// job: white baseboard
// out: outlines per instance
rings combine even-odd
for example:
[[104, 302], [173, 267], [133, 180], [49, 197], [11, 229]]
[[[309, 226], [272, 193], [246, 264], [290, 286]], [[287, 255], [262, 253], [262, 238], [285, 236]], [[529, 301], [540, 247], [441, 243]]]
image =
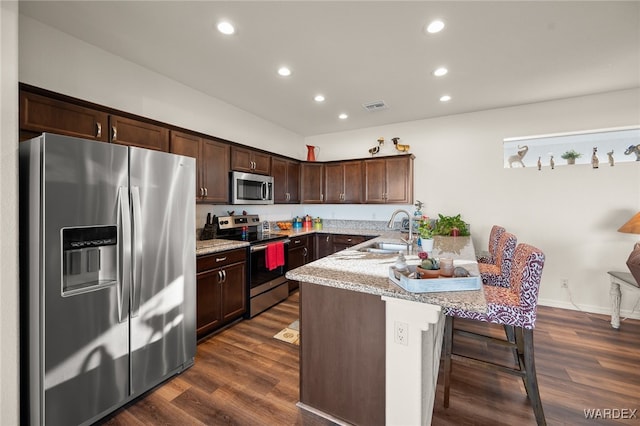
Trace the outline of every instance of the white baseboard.
[[[606, 307], [587, 305], [575, 305], [570, 302], [566, 302], [550, 299], [538, 299], [538, 305], [572, 310], [590, 313], [609, 315], [611, 315], [611, 307]], [[640, 310], [636, 309], [636, 312], [633, 312], [629, 309], [621, 309], [620, 316], [621, 318], [640, 319]]]

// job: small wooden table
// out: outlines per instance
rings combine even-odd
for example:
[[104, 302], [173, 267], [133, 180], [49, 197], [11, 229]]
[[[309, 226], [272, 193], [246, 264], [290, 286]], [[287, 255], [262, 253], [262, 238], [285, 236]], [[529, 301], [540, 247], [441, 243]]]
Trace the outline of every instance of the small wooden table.
[[620, 284], [624, 285], [635, 290], [640, 290], [640, 286], [636, 281], [631, 273], [616, 271], [608, 271], [610, 278], [611, 285], [610, 290], [610, 297], [612, 310], [611, 317], [611, 324], [613, 328], [618, 329], [620, 326], [620, 313], [621, 295]]

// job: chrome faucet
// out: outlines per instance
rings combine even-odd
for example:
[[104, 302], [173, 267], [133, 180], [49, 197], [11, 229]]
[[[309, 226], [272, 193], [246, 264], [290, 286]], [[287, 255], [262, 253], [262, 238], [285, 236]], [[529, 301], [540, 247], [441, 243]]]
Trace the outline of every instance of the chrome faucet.
[[414, 243], [413, 230], [413, 216], [406, 210], [402, 209], [398, 209], [392, 213], [391, 218], [388, 223], [388, 228], [394, 228], [394, 219], [398, 213], [404, 213], [408, 216], [409, 222], [409, 230], [408, 239], [401, 239], [405, 242], [410, 246]]

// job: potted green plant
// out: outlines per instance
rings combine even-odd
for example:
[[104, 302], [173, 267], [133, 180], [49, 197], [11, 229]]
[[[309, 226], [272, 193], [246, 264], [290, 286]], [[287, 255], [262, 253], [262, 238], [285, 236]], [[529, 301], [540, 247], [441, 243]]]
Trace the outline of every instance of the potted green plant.
[[434, 223], [428, 216], [423, 216], [419, 219], [417, 231], [420, 238], [420, 245], [423, 251], [431, 252], [433, 249], [433, 239]]
[[566, 160], [567, 160], [567, 164], [575, 164], [575, 159], [580, 158], [582, 154], [579, 153], [572, 149], [565, 152], [560, 157]]
[[448, 236], [455, 235], [466, 236], [470, 235], [470, 233], [467, 224], [461, 219], [461, 215], [459, 214], [455, 216], [445, 216], [439, 213], [439, 217], [435, 224], [433, 232], [434, 235], [439, 235]]

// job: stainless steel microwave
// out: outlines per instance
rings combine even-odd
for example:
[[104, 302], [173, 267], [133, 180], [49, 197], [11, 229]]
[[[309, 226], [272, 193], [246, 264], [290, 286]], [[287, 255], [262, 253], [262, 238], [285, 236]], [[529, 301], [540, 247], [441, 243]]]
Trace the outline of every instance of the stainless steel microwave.
[[274, 195], [273, 181], [273, 177], [255, 174], [231, 171], [231, 204], [274, 204], [273, 193]]

